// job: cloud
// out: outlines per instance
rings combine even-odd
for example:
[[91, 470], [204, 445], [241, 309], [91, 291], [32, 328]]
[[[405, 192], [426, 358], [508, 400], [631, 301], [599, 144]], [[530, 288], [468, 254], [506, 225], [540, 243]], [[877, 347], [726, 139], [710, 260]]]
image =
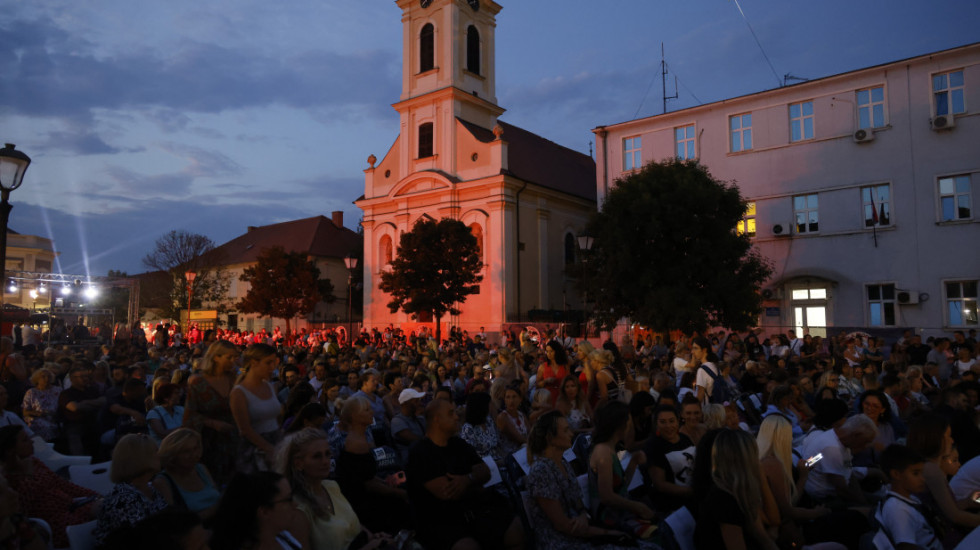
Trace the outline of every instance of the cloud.
[[43, 151], [54, 151], [67, 153], [75, 155], [90, 155], [140, 152], [144, 149], [140, 147], [132, 148], [119, 148], [110, 145], [95, 133], [90, 132], [51, 131], [46, 134], [46, 141], [34, 146]]

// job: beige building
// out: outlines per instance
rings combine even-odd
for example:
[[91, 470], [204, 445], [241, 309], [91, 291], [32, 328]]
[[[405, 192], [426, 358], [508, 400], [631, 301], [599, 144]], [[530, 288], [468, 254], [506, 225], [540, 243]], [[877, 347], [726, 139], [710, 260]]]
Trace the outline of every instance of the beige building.
[[473, 332], [483, 326], [493, 334], [509, 323], [526, 320], [530, 310], [561, 310], [566, 303], [575, 308], [578, 299], [564, 267], [575, 259], [575, 238], [595, 208], [595, 165], [591, 158], [497, 119], [505, 111], [496, 102], [494, 53], [496, 17], [502, 6], [490, 0], [435, 0], [431, 1], [401, 0], [403, 31], [403, 66], [402, 95], [394, 106], [400, 117], [399, 136], [380, 161], [372, 154], [368, 159], [364, 195], [355, 202], [364, 211], [364, 319], [366, 327], [383, 327], [390, 323], [410, 328], [414, 322], [406, 314], [389, 312], [387, 296], [378, 289], [381, 274], [394, 256], [400, 237], [422, 217], [458, 219], [467, 224], [480, 242], [485, 266], [479, 294], [468, 297], [460, 316], [443, 321]]
[[[53, 240], [39, 236], [19, 234], [8, 228], [6, 259], [6, 270], [50, 274], [52, 271], [54, 260], [60, 254], [54, 250]], [[31, 297], [30, 292], [34, 287], [29, 284], [20, 284], [15, 292], [9, 292], [7, 281], [3, 281], [4, 289], [4, 303], [32, 310], [34, 306], [47, 308], [49, 296], [36, 299]]]

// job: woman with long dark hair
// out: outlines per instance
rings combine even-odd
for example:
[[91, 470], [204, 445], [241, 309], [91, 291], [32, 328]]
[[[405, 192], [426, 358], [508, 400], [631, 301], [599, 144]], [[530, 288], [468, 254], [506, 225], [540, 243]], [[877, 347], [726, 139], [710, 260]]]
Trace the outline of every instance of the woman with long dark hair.
[[309, 527], [297, 509], [289, 482], [281, 474], [265, 471], [247, 474], [239, 473], [234, 476], [223, 494], [212, 522], [212, 536], [208, 544], [212, 550], [251, 550], [282, 549], [297, 550], [310, 548], [307, 542]]
[[550, 403], [553, 408], [558, 396], [561, 382], [569, 373], [567, 353], [562, 345], [554, 339], [547, 343], [545, 350], [547, 360], [538, 367], [535, 384], [538, 389], [547, 389], [550, 393], [551, 398]]

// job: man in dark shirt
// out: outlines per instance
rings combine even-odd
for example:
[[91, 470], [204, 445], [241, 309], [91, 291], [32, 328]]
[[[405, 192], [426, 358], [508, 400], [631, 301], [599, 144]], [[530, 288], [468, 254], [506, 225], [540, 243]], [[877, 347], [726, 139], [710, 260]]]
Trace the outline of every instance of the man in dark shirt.
[[486, 490], [483, 486], [490, 478], [489, 469], [473, 448], [456, 435], [459, 417], [452, 402], [436, 399], [426, 407], [426, 437], [412, 446], [406, 468], [407, 488], [413, 507], [419, 540], [427, 549], [512, 548], [523, 548], [523, 530], [519, 521], [509, 509], [508, 503], [495, 492]]
[[99, 439], [99, 428], [97, 420], [98, 415], [105, 402], [105, 398], [101, 395], [92, 382], [91, 370], [83, 365], [75, 365], [69, 372], [69, 378], [71, 386], [60, 393], [58, 403], [58, 413], [62, 420], [68, 446], [68, 453], [72, 455], [85, 455], [94, 456], [98, 453]]
[[915, 334], [911, 337], [911, 343], [908, 344], [907, 349], [910, 365], [923, 365], [926, 363], [928, 354], [931, 350], [931, 347], [922, 343], [921, 335]]

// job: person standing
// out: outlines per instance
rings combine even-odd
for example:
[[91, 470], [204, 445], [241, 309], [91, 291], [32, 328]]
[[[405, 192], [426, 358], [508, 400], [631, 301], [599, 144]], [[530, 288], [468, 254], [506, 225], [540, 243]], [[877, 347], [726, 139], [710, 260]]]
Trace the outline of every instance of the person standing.
[[275, 347], [262, 343], [256, 343], [248, 347], [243, 354], [243, 373], [229, 395], [230, 409], [241, 437], [237, 465], [239, 471], [248, 473], [258, 471], [269, 471], [275, 446], [281, 438], [280, 418], [282, 414], [282, 408], [270, 379], [279, 362]]
[[202, 462], [212, 474], [219, 485], [227, 484], [234, 472], [234, 461], [238, 435], [234, 418], [231, 412], [229, 396], [234, 384], [234, 375], [232, 371], [239, 354], [238, 348], [226, 340], [217, 340], [209, 346], [203, 358], [200, 374], [193, 375], [188, 381], [183, 426], [199, 432], [202, 438]]

